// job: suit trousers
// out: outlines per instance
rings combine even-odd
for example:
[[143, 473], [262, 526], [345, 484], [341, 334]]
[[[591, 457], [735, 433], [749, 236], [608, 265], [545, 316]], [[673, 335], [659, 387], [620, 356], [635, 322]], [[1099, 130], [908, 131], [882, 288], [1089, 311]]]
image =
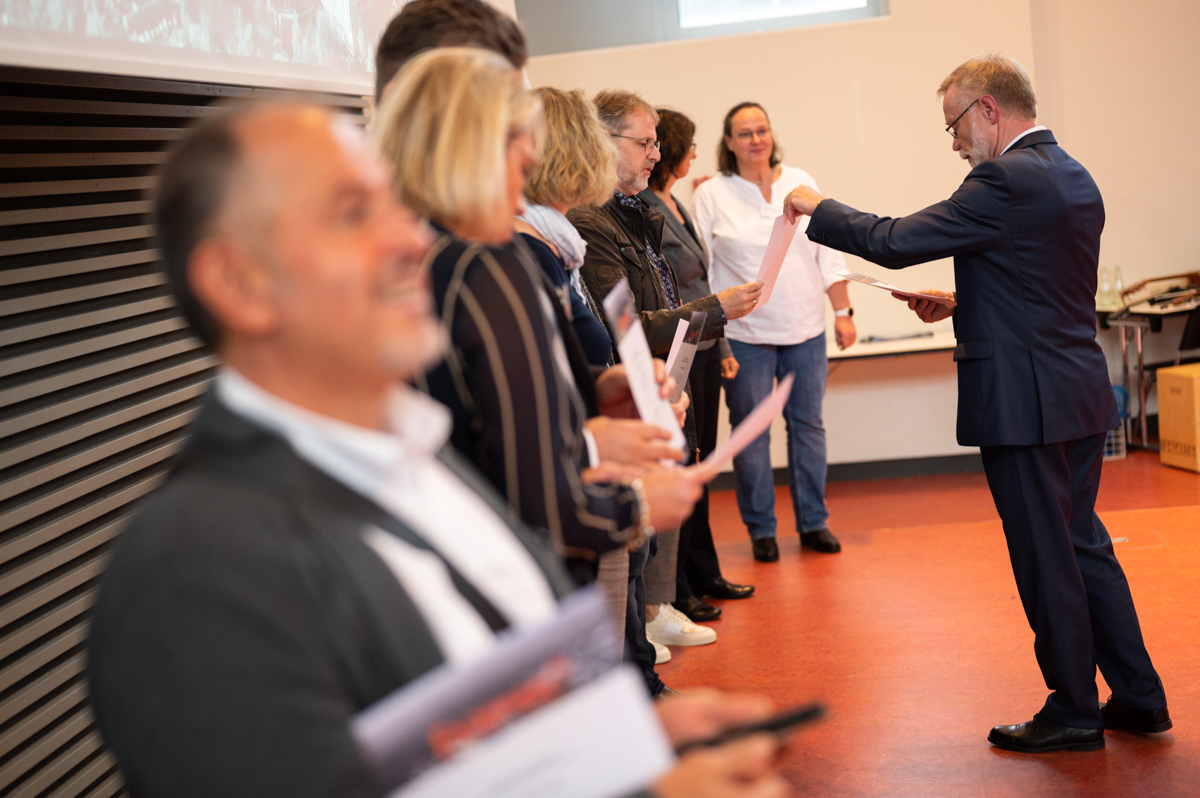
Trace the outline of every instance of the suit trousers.
[[1165, 692], [1145, 647], [1129, 587], [1107, 531], [1094, 510], [1100, 479], [1105, 434], [1062, 443], [1030, 446], [988, 446], [981, 449], [986, 476], [1003, 525], [1017, 587], [1029, 623], [1035, 634], [1035, 654], [1047, 686], [1052, 691], [1041, 711], [1051, 721], [1075, 728], [1102, 728], [1095, 677], [1097, 665], [1117, 699], [1134, 709], [1153, 710], [1166, 707]]
[[[706, 485], [692, 515], [681, 525], [676, 576], [676, 601], [684, 601], [693, 595], [692, 584], [702, 584], [722, 577], [709, 519], [709, 493]], [[719, 402], [721, 386], [719, 347], [714, 346], [706, 350], [696, 352], [690, 376], [692, 406], [695, 418], [699, 460], [703, 460], [715, 449], [718, 430]]]

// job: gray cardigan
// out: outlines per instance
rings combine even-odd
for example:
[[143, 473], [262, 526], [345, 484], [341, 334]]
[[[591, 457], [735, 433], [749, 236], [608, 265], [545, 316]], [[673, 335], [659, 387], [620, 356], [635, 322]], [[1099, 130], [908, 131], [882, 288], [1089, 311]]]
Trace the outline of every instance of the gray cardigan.
[[[674, 269], [681, 299], [684, 304], [713, 294], [708, 279], [709, 256], [703, 243], [680, 222], [662, 200], [649, 188], [637, 195], [653, 209], [664, 215], [665, 223], [662, 238], [662, 253]], [[726, 337], [714, 340], [703, 341], [697, 349], [704, 350], [716, 345], [721, 359], [732, 356], [730, 345]], [[672, 195], [681, 214], [694, 231], [696, 225], [681, 202]]]

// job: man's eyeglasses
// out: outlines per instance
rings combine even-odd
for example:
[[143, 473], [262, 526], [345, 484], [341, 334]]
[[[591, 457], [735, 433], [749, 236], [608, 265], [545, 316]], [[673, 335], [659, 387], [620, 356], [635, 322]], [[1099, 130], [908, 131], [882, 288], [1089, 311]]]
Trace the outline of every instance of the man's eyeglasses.
[[647, 155], [653, 150], [660, 151], [660, 144], [657, 140], [649, 138], [641, 138], [628, 136], [617, 134], [610, 134], [611, 136], [621, 138], [628, 139], [636, 142], [643, 147]]
[[959, 121], [982, 97], [982, 96], [974, 101], [947, 126], [946, 130], [953, 138], [957, 139], [958, 137], [956, 126]]

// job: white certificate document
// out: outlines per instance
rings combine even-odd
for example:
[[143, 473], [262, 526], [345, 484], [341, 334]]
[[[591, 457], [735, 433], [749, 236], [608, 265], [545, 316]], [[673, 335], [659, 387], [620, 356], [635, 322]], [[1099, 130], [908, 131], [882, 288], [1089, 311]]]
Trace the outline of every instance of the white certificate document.
[[660, 427], [671, 435], [670, 444], [682, 450], [686, 447], [686, 440], [668, 400], [660, 396], [660, 386], [655, 377], [654, 363], [643, 328], [633, 306], [633, 300], [626, 279], [622, 279], [603, 301], [605, 312], [613, 326], [618, 340], [617, 349], [625, 369], [630, 391], [642, 420]]

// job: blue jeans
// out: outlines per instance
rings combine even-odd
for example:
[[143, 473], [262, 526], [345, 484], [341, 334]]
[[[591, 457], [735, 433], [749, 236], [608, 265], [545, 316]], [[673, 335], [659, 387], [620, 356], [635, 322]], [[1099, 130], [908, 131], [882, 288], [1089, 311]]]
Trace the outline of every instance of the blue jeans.
[[[790, 397], [783, 411], [787, 432], [788, 475], [798, 532], [812, 532], [826, 527], [828, 512], [825, 505], [826, 461], [826, 439], [822, 419], [822, 406], [827, 374], [825, 333], [799, 344], [782, 346], [747, 344], [730, 339], [732, 351], [740, 366], [736, 379], [723, 381], [731, 423], [736, 426], [773, 390], [775, 381], [795, 372], [795, 378]], [[737, 503], [752, 540], [776, 536], [774, 477], [770, 459], [769, 429], [734, 459]]]

